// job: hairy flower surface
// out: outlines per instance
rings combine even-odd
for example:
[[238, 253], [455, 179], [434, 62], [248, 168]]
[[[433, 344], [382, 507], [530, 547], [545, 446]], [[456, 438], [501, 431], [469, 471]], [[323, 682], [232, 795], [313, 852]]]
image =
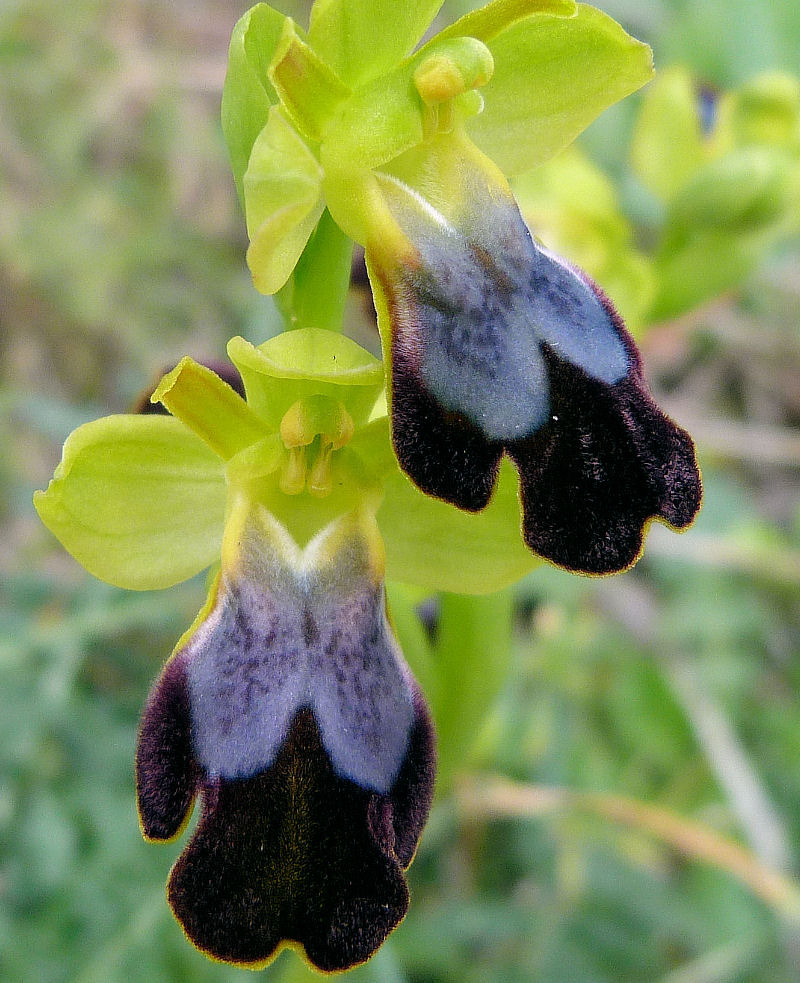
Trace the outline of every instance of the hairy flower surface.
[[644, 382], [638, 351], [609, 300], [586, 275], [534, 243], [502, 176], [470, 145], [454, 134], [442, 134], [427, 147], [423, 165], [415, 160], [404, 171], [426, 168], [418, 183], [448, 188], [449, 196], [438, 211], [404, 182], [388, 176], [381, 181], [383, 200], [404, 241], [398, 243], [376, 234], [367, 247], [367, 257], [391, 367], [392, 438], [401, 466], [422, 490], [468, 510], [482, 510], [490, 500], [503, 453], [512, 458], [520, 473], [524, 539], [532, 550], [566, 568], [603, 574], [630, 566], [641, 553], [645, 523], [657, 517], [680, 529], [692, 522], [700, 503], [700, 483], [691, 438], [656, 408]]
[[213, 957], [245, 965], [265, 964], [284, 942], [299, 944], [312, 964], [327, 971], [342, 969], [367, 959], [405, 914], [409, 899], [403, 872], [412, 859], [432, 798], [434, 757], [432, 727], [422, 699], [386, 620], [381, 542], [374, 521], [367, 513], [345, 515], [327, 527], [302, 551], [268, 511], [241, 502], [227, 524], [222, 569], [204, 613], [163, 670], [145, 709], [137, 754], [137, 781], [142, 829], [149, 839], [171, 839], [183, 827], [196, 794], [202, 797], [201, 821], [171, 874], [167, 895], [189, 939]]

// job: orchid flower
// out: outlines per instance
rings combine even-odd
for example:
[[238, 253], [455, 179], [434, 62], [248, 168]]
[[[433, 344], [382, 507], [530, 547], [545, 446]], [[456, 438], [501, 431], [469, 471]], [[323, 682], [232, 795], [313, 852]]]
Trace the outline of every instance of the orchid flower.
[[[655, 518], [681, 530], [691, 523], [701, 503], [700, 481], [691, 438], [657, 408], [649, 393], [634, 343], [606, 295], [583, 273], [536, 243], [523, 221], [507, 180], [560, 150], [602, 108], [646, 81], [651, 71], [649, 51], [594, 8], [556, 0], [521, 3], [498, 0], [460, 20], [412, 52], [437, 4], [413, 3], [407, 13], [334, 2], [314, 5], [308, 34], [264, 4], [251, 9], [234, 32], [223, 117], [252, 240], [247, 256], [257, 288], [272, 293], [286, 282], [325, 207], [347, 235], [364, 246], [382, 339], [393, 445], [400, 467], [420, 490], [464, 510], [481, 511], [492, 500], [501, 459], [511, 459], [519, 474], [522, 534], [531, 551], [570, 570], [599, 574], [626, 569], [641, 555], [646, 527]], [[384, 17], [403, 23], [403, 30], [383, 34]]]
[[401, 919], [409, 903], [403, 872], [412, 860], [433, 794], [433, 732], [427, 710], [386, 619], [381, 541], [369, 510], [346, 514], [330, 524], [302, 550], [270, 512], [244, 498], [235, 504], [226, 526], [221, 572], [199, 621], [163, 670], [145, 709], [137, 755], [137, 780], [142, 828], [148, 840], [172, 839], [183, 827], [197, 793], [202, 797], [201, 821], [170, 875], [167, 896], [190, 941], [215, 958], [252, 967], [268, 963], [284, 942], [298, 943], [314, 966], [332, 972], [366, 960]]
[[[70, 436], [50, 488], [35, 497], [40, 517], [82, 564], [103, 580], [132, 589], [165, 588], [210, 566], [216, 570], [205, 606], [177, 646], [153, 689], [143, 717], [136, 760], [141, 829], [150, 840], [171, 840], [183, 831], [197, 796], [202, 802], [200, 823], [170, 875], [169, 900], [189, 939], [211, 956], [241, 965], [264, 966], [286, 944], [299, 946], [312, 964], [328, 972], [366, 960], [407, 911], [405, 875], [431, 804], [435, 755], [433, 729], [422, 694], [403, 658], [386, 613], [384, 542], [396, 545], [392, 569], [397, 578], [430, 586], [498, 584], [512, 580], [529, 562], [508, 508], [514, 494], [510, 481], [496, 503], [475, 520], [412, 491], [391, 456], [380, 362], [342, 334], [308, 328], [278, 335], [258, 348], [237, 337], [228, 344], [233, 365], [222, 374], [246, 392], [246, 400], [212, 370], [187, 358], [164, 377], [151, 398], [170, 413], [113, 416], [86, 424]], [[499, 541], [508, 546], [497, 555], [489, 546]], [[464, 569], [451, 561], [461, 551]]]

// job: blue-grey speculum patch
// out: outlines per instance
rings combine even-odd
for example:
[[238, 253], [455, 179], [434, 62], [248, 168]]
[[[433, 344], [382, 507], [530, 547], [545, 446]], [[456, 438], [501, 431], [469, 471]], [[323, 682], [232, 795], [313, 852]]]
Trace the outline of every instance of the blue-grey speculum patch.
[[[500, 211], [515, 212], [497, 217], [503, 232], [488, 249], [451, 229], [449, 237], [429, 232], [414, 241], [420, 252], [421, 266], [411, 275], [421, 323], [425, 325], [420, 372], [427, 387], [445, 409], [463, 414], [491, 440], [512, 441], [533, 434], [550, 416], [550, 391], [542, 347], [545, 343], [556, 355], [581, 368], [589, 376], [609, 385], [620, 381], [630, 368], [628, 352], [605, 306], [589, 285], [557, 257], [535, 244], [517, 211], [510, 203]], [[492, 215], [481, 216], [480, 241], [491, 239], [482, 223], [491, 221]]]
[[405, 756], [414, 715], [409, 677], [386, 619], [383, 590], [359, 564], [358, 556], [345, 558], [355, 569], [302, 573], [293, 569], [267, 548], [262, 553], [251, 549], [233, 574], [223, 577], [215, 609], [190, 639], [188, 667], [194, 752], [208, 775], [231, 779], [248, 778], [272, 766], [299, 708], [312, 709], [324, 747], [337, 774], [382, 794], [390, 790]]

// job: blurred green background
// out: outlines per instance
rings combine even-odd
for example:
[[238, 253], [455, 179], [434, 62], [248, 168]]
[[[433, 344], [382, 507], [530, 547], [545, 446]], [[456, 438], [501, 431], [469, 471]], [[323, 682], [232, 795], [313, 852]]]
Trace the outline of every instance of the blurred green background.
[[[409, 917], [374, 960], [351, 975], [363, 983], [495, 983], [787, 983], [800, 980], [800, 508], [800, 236], [785, 233], [737, 286], [702, 307], [639, 331], [648, 374], [661, 402], [697, 439], [706, 485], [706, 505], [695, 527], [680, 538], [654, 527], [646, 556], [631, 573], [598, 582], [543, 568], [515, 588], [510, 668], [474, 746], [443, 744], [454, 792], [440, 796], [410, 875], [414, 898]], [[202, 578], [163, 593], [127, 593], [100, 583], [81, 570], [36, 521], [31, 493], [47, 484], [68, 431], [85, 420], [126, 409], [181, 354], [218, 358], [233, 333], [262, 341], [274, 323], [273, 304], [253, 291], [244, 263], [245, 234], [223, 148], [217, 112], [230, 30], [247, 5], [243, 0], [157, 3], [146, 0], [5, 0], [0, 9], [0, 670], [0, 979], [14, 983], [117, 983], [246, 980], [247, 973], [204, 960], [185, 942], [164, 901], [164, 881], [178, 848], [143, 844], [136, 819], [132, 764], [138, 716], [151, 681], [205, 596]], [[725, 90], [768, 68], [800, 72], [800, 7], [795, 0], [608, 0], [600, 6], [654, 48], [658, 68], [682, 63], [707, 84]], [[641, 95], [609, 111], [580, 140], [584, 152], [611, 180], [638, 249], [652, 251], [660, 212], [629, 166], [630, 133]], [[306, 979], [300, 961], [288, 953], [262, 974], [271, 981]], [[460, 692], [438, 694], [437, 714], [457, 719]], [[282, 7], [304, 20], [303, 3]], [[452, 4], [443, 15], [452, 17], [469, 4]], [[397, 601], [419, 600], [398, 589]]]

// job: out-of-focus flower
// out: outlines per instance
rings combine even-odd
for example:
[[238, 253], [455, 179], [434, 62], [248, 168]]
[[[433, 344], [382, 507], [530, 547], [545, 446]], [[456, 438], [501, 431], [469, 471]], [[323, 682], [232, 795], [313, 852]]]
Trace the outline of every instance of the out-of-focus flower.
[[739, 284], [775, 245], [800, 229], [800, 81], [787, 73], [773, 72], [758, 75], [735, 90], [719, 94], [696, 84], [687, 70], [677, 66], [662, 72], [645, 93], [633, 136], [632, 159], [635, 172], [663, 208], [663, 226], [654, 261], [656, 292], [647, 315], [652, 320], [674, 317]]

